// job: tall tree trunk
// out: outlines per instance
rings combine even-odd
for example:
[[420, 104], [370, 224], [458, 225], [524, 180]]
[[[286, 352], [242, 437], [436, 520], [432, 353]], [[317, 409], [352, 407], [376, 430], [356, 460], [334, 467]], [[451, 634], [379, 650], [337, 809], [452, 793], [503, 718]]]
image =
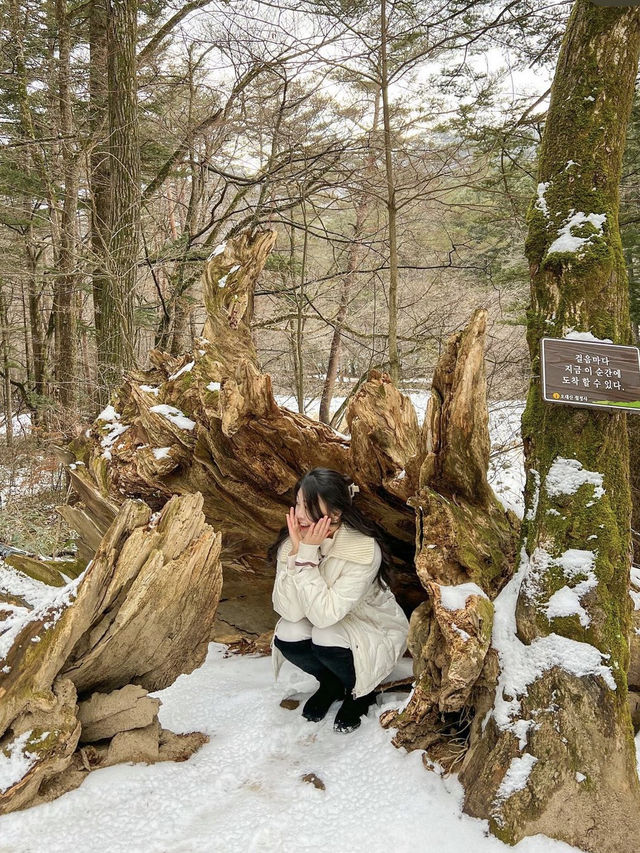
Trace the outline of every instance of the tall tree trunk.
[[90, 155], [90, 166], [89, 181], [91, 201], [91, 244], [93, 268], [92, 277], [94, 320], [98, 350], [97, 396], [101, 403], [106, 403], [109, 395], [109, 386], [102, 374], [104, 359], [104, 337], [102, 327], [102, 315], [104, 304], [110, 292], [108, 276], [109, 230], [111, 218], [111, 205], [110, 184], [111, 178], [108, 127], [107, 0], [91, 0], [89, 18], [90, 63], [89, 74], [89, 119], [93, 143]]
[[390, 117], [387, 30], [388, 24], [386, 0], [381, 0], [381, 39], [380, 56], [381, 88], [383, 113], [385, 167], [387, 187], [387, 205], [389, 248], [389, 276], [388, 309], [389, 325], [388, 334], [389, 371], [393, 381], [397, 383], [400, 377], [400, 365], [398, 349], [397, 324], [398, 257], [397, 248], [397, 227], [396, 223], [397, 209], [395, 183], [393, 164]]
[[55, 373], [61, 403], [68, 409], [73, 406], [76, 398], [76, 353], [77, 321], [74, 301], [77, 232], [76, 219], [78, 190], [77, 181], [77, 165], [72, 137], [73, 123], [71, 102], [70, 59], [71, 43], [66, 0], [55, 0], [55, 12], [58, 35], [58, 86], [64, 190], [57, 275], [54, 292], [55, 340]]
[[[631, 342], [628, 289], [618, 224], [619, 184], [623, 151], [640, 51], [640, 9], [597, 8], [588, 0], [578, 0], [573, 9], [558, 61], [540, 155], [538, 196], [530, 209], [526, 249], [531, 271], [531, 304], [527, 335], [532, 361], [532, 380], [523, 422], [527, 472], [526, 511], [518, 572], [496, 603], [495, 622], [502, 667], [493, 712], [462, 770], [467, 812], [490, 819], [491, 830], [508, 843], [540, 832], [592, 851], [636, 851], [640, 845], [640, 797], [632, 728], [628, 709], [630, 521], [629, 455], [624, 414], [544, 403], [540, 391], [539, 343], [542, 336], [565, 337], [572, 329], [623, 344]], [[551, 246], [561, 233], [584, 238], [577, 249]], [[556, 608], [558, 601], [573, 601], [573, 607]], [[594, 224], [583, 224], [592, 213]]]
[[28, 273], [27, 293], [29, 322], [33, 360], [33, 387], [37, 397], [42, 398], [46, 392], [45, 384], [47, 351], [45, 341], [45, 333], [42, 315], [42, 293], [38, 285], [37, 274], [37, 262], [31, 243], [31, 228], [25, 236], [24, 254]]
[[2, 336], [1, 347], [2, 351], [4, 406], [4, 414], [6, 446], [11, 447], [13, 444], [13, 414], [11, 384], [11, 371], [9, 353], [9, 322], [7, 306], [2, 283], [0, 281], [0, 320]]
[[103, 381], [109, 387], [118, 380], [123, 371], [131, 367], [134, 361], [134, 305], [140, 226], [140, 153], [139, 149], [136, 68], [137, 22], [137, 0], [108, 0], [107, 19], [108, 104], [109, 126], [110, 184], [110, 209], [108, 271], [102, 296], [98, 358]]

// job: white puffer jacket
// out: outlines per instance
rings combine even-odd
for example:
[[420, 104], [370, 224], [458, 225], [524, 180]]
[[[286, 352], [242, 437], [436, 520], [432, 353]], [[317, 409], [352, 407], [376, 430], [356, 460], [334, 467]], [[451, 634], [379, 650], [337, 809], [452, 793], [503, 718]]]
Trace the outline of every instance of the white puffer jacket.
[[[321, 546], [300, 544], [294, 566], [288, 558], [292, 545], [291, 538], [285, 539], [278, 550], [276, 576], [273, 593], [273, 607], [282, 618], [294, 622], [306, 617], [315, 627], [327, 627], [338, 623], [346, 632], [354, 658], [356, 680], [353, 695], [357, 697], [369, 693], [388, 675], [406, 648], [408, 622], [390, 589], [381, 587], [377, 580], [381, 559], [380, 549], [374, 539], [343, 524], [330, 539], [325, 539]], [[276, 679], [284, 658], [277, 647], [271, 646]]]

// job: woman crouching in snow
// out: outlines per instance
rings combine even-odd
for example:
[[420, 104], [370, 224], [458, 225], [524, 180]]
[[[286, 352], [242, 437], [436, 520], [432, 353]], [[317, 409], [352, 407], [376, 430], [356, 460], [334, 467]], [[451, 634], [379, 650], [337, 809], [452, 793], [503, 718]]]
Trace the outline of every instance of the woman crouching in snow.
[[383, 578], [386, 567], [373, 525], [367, 521], [353, 504], [353, 496], [358, 489], [349, 478], [333, 470], [315, 467], [299, 480], [294, 491], [295, 508], [290, 509], [287, 522], [271, 551], [277, 554], [277, 570], [273, 593], [273, 607], [281, 617], [275, 628], [273, 650], [276, 678], [284, 658], [317, 679], [320, 686], [304, 705], [303, 716], [312, 721], [323, 720], [334, 700], [343, 700], [334, 722], [335, 731], [349, 732], [357, 728], [375, 698], [373, 690], [391, 671], [406, 647], [408, 622]]

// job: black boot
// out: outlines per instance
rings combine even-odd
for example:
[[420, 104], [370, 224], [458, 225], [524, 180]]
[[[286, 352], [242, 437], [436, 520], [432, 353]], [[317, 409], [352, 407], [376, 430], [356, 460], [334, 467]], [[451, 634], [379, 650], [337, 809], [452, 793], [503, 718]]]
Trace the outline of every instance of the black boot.
[[366, 715], [369, 707], [375, 702], [376, 692], [372, 692], [356, 699], [348, 695], [345, 699], [337, 713], [334, 724], [334, 730], [343, 733], [347, 733], [352, 731], [359, 727], [361, 723], [361, 717]]
[[360, 718], [367, 713], [368, 708], [376, 700], [374, 692], [354, 700], [351, 695], [356, 679], [353, 654], [349, 648], [312, 645], [319, 660], [339, 678], [344, 687], [346, 697], [335, 718], [334, 730], [345, 733], [352, 731], [360, 726]]
[[302, 715], [307, 719], [314, 722], [322, 720], [326, 715], [333, 702], [339, 699], [343, 699], [345, 695], [343, 684], [337, 676], [321, 662], [315, 652], [316, 647], [312, 643], [310, 639], [293, 642], [283, 641], [276, 636], [273, 643], [282, 653], [286, 659], [305, 672], [314, 676], [320, 683], [318, 690], [308, 699], [303, 708]]

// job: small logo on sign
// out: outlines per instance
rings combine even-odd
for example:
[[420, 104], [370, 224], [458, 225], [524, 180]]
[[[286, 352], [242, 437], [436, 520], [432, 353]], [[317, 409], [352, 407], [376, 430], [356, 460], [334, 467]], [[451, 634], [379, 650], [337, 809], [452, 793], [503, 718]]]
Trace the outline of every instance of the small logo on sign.
[[553, 399], [560, 399], [560, 394], [556, 392], [552, 394]]

